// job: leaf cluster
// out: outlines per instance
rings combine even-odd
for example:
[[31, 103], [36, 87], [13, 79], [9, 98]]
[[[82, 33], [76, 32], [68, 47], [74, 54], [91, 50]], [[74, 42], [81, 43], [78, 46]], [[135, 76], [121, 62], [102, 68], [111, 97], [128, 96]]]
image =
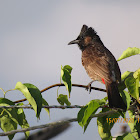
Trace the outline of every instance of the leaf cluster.
[[[121, 78], [122, 82], [118, 85], [120, 93], [123, 99], [127, 106], [127, 110], [129, 114], [129, 117], [133, 119], [134, 123], [128, 122], [128, 124], [131, 130], [131, 133], [127, 133], [122, 136], [119, 136], [115, 139], [119, 140], [121, 139], [126, 140], [129, 138], [130, 140], [139, 139], [140, 130], [140, 126], [138, 120], [136, 116], [136, 110], [139, 106], [140, 102], [139, 98], [140, 90], [140, 69], [139, 69], [134, 72], [126, 71], [126, 72], [122, 74]], [[27, 119], [26, 121], [26, 116], [23, 109], [21, 108], [4, 108], [6, 106], [22, 106], [25, 104], [21, 103], [17, 103], [5, 98], [5, 95], [9, 90], [5, 92], [2, 88], [0, 88], [3, 92], [4, 94], [4, 98], [0, 98], [0, 106], [4, 106], [0, 110], [0, 125], [1, 129], [5, 132], [16, 130], [18, 125], [22, 128], [28, 128], [29, 126]], [[83, 107], [82, 107], [78, 113], [77, 118], [79, 124], [83, 129], [84, 127], [84, 132], [86, 131], [88, 126], [92, 119], [92, 116], [99, 112], [98, 114], [106, 113], [107, 112], [111, 110], [108, 106], [107, 97], [104, 97], [106, 98], [100, 100], [98, 99], [92, 100]], [[42, 99], [41, 91], [34, 85], [29, 83], [25, 83], [17, 82], [14, 89], [12, 90], [17, 90], [21, 92], [25, 97], [28, 102], [32, 107], [35, 113], [37, 118], [39, 118], [42, 109], [42, 105], [48, 105], [48, 103], [43, 97]], [[101, 138], [101, 139], [106, 140], [110, 140], [112, 139], [111, 130], [116, 122], [115, 119], [121, 117], [126, 118], [125, 114], [127, 113], [122, 111], [118, 109], [112, 114], [108, 114], [103, 116], [97, 117], [97, 121], [98, 131]], [[57, 100], [59, 104], [64, 105], [70, 106], [71, 104], [68, 97], [69, 96], [70, 99], [70, 95], [72, 90], [72, 86], [71, 77], [72, 67], [68, 65], [63, 66], [65, 67], [61, 66], [61, 78], [60, 83], [63, 82], [68, 92], [68, 95], [65, 95], [61, 94], [57, 95]], [[140, 49], [138, 48], [128, 48], [121, 56], [118, 60], [119, 61], [134, 55], [140, 54]], [[28, 138], [29, 134], [29, 130], [25, 132], [25, 137]], [[12, 140], [14, 136], [14, 134], [8, 136], [10, 140]], [[48, 108], [45, 108], [45, 109], [50, 116], [50, 112]], [[133, 107], [133, 109], [129, 108]], [[107, 120], [111, 120], [111, 122], [109, 121]]]

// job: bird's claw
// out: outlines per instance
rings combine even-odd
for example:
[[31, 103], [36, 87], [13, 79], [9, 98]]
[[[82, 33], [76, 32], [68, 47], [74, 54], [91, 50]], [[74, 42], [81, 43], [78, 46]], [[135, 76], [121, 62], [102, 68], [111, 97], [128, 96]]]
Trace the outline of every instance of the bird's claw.
[[89, 89], [89, 95], [91, 91], [91, 85], [93, 81], [91, 81], [86, 87], [87, 92]]

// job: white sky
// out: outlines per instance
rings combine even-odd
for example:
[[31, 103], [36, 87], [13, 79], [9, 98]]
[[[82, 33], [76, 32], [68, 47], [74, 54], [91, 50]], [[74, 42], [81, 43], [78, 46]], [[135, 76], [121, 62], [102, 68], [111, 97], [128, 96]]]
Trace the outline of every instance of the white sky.
[[[0, 75], [0, 86], [6, 90], [13, 89], [17, 81], [25, 82], [29, 82], [36, 85], [40, 90], [52, 84], [59, 83], [60, 73], [60, 67], [67, 64], [73, 66], [72, 77], [72, 83], [87, 84], [90, 80], [81, 64], [81, 53], [76, 45], [68, 46], [68, 42], [76, 38], [78, 35], [83, 24], [86, 24], [93, 27], [101, 38], [106, 47], [113, 53], [116, 58], [119, 58], [123, 51], [130, 47], [140, 47], [140, 27], [140, 0], [126, 0], [122, 1], [120, 0], [116, 1], [108, 0], [104, 1], [86, 0], [88, 1], [80, 0], [75, 1], [73, 0], [50, 0], [29, 0], [20, 1], [18, 0], [0, 0], [0, 62], [1, 66]], [[82, 139], [80, 140], [88, 139], [95, 136], [99, 139], [95, 120], [89, 127], [83, 136], [83, 130], [78, 125], [74, 125], [71, 130], [60, 136], [54, 139], [56, 140], [61, 140], [67, 137], [67, 140], [72, 139]], [[106, 95], [102, 93], [96, 93], [88, 95], [84, 89], [73, 88], [71, 99], [72, 104], [85, 104], [94, 98], [102, 98]], [[27, 117], [31, 126], [36, 124], [43, 123], [43, 119], [46, 117], [45, 123], [67, 117], [72, 117], [76, 115], [77, 111], [69, 110], [71, 111], [62, 111], [52, 110], [51, 121], [43, 111], [41, 120], [38, 123], [35, 118], [32, 123], [32, 118], [27, 115]], [[127, 70], [134, 71], [139, 68], [138, 60], [140, 60], [139, 56], [135, 56], [120, 62], [119, 63], [122, 73]], [[57, 104], [56, 99], [56, 89], [47, 92], [50, 95], [42, 94], [50, 104]], [[17, 92], [14, 97], [14, 93], [10, 92], [6, 97], [14, 100], [24, 97]], [[95, 83], [94, 86], [103, 87], [100, 83]], [[61, 93], [66, 93], [65, 89], [62, 88]], [[21, 137], [18, 134], [15, 139]], [[2, 91], [0, 94], [2, 97]], [[113, 133], [116, 133], [115, 129]], [[68, 136], [72, 134], [69, 138]]]

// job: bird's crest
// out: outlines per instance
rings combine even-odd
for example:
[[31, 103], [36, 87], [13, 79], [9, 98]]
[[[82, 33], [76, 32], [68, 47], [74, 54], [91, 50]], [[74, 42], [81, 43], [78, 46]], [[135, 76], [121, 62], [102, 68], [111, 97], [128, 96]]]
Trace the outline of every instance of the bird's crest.
[[94, 37], [92, 36], [96, 35], [96, 31], [91, 27], [90, 26], [89, 29], [87, 25], [83, 25], [81, 29], [80, 36], [87, 36]]

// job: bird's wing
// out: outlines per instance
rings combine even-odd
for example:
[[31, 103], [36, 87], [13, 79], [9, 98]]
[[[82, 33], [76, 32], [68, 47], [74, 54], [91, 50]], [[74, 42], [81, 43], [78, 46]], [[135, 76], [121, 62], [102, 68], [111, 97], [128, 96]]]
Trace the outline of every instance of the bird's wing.
[[[101, 78], [102, 78], [106, 81], [104, 82], [108, 82], [108, 83], [112, 82], [113, 78], [113, 74], [111, 69], [110, 60], [110, 59], [104, 51], [105, 50], [98, 49], [94, 47], [89, 47], [85, 49], [82, 53], [82, 61], [83, 65], [88, 72], [91, 78], [93, 72], [94, 75], [93, 76], [96, 74], [97, 75]], [[113, 61], [115, 60], [113, 59], [112, 59]], [[115, 77], [115, 72], [114, 75]]]

